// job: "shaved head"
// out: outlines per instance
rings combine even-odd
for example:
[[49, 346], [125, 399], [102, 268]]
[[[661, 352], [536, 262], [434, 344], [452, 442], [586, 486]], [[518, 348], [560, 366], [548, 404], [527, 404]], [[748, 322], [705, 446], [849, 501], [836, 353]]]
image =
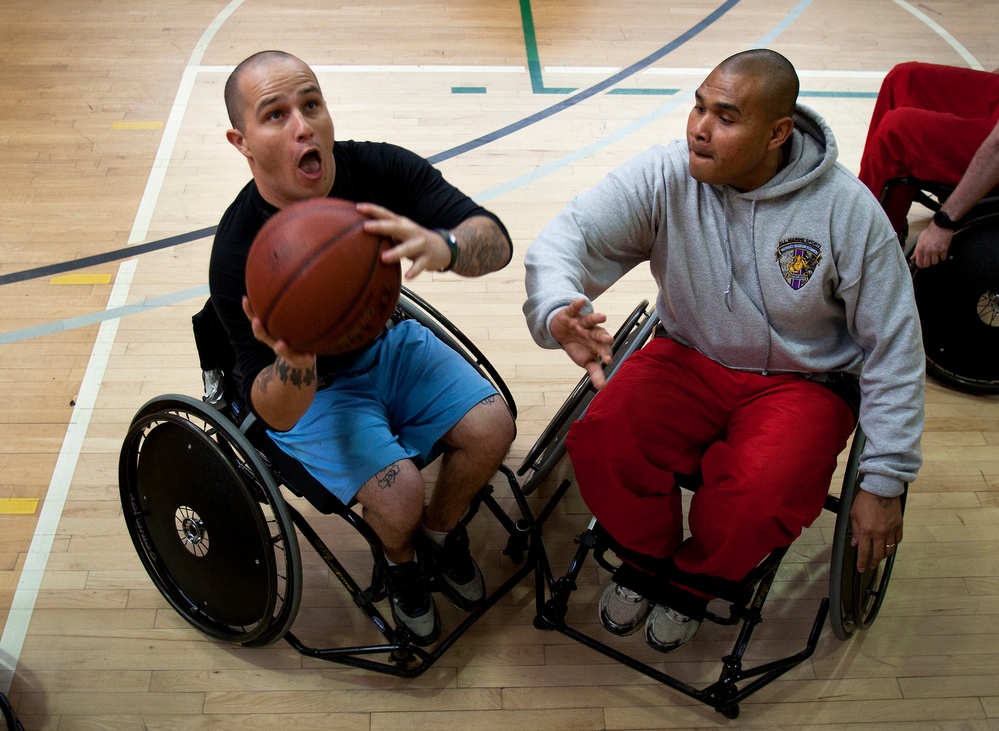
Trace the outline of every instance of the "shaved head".
[[245, 117], [247, 102], [239, 89], [240, 81], [246, 72], [260, 67], [283, 62], [295, 62], [307, 67], [301, 60], [291, 54], [282, 51], [272, 50], [266, 50], [251, 55], [238, 64], [227, 80], [224, 92], [224, 99], [230, 123], [233, 128], [244, 131]]
[[299, 200], [328, 195], [335, 181], [336, 165], [333, 153], [335, 142], [334, 124], [314, 71], [303, 61], [288, 53], [270, 50], [257, 53], [242, 61], [231, 74], [225, 85], [225, 101], [232, 128], [226, 132], [226, 139], [246, 158], [258, 190], [265, 200], [279, 208]]
[[772, 115], [772, 119], [793, 116], [799, 90], [799, 82], [797, 74], [791, 62], [781, 54], [768, 49], [753, 49], [730, 56], [718, 65], [717, 69], [730, 73], [753, 77], [759, 81], [759, 91], [763, 105]]

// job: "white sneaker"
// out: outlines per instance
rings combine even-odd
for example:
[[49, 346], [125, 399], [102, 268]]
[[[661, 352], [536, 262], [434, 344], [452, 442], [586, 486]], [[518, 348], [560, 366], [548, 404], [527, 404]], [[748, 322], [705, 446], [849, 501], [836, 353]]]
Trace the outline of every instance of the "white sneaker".
[[602, 626], [611, 633], [622, 636], [630, 634], [637, 630], [641, 622], [649, 610], [650, 602], [640, 594], [611, 581], [604, 591], [599, 602], [599, 616]]
[[666, 606], [656, 604], [646, 619], [646, 642], [655, 650], [665, 653], [672, 652], [688, 642], [698, 630], [701, 623]]

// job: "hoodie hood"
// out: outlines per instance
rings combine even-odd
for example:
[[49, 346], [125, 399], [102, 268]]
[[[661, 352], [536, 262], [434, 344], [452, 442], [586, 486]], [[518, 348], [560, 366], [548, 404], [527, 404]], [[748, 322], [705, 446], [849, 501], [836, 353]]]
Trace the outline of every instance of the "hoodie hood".
[[838, 156], [838, 147], [832, 132], [825, 121], [813, 110], [803, 105], [798, 104], [793, 118], [794, 126], [791, 137], [791, 147], [788, 162], [784, 169], [764, 185], [754, 190], [743, 193], [732, 189], [733, 193], [747, 200], [766, 200], [778, 197], [808, 186], [835, 166]]

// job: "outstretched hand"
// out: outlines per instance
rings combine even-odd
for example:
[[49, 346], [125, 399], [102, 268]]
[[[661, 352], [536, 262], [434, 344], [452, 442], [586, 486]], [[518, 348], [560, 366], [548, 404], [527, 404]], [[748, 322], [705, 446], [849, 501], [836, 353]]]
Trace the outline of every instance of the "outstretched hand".
[[890, 498], [882, 497], [859, 489], [851, 509], [852, 538], [851, 543], [857, 550], [857, 570], [861, 573], [868, 569], [875, 569], [884, 559], [893, 554], [903, 537], [901, 501], [899, 497]]
[[606, 384], [603, 366], [611, 362], [613, 337], [600, 325], [606, 321], [606, 316], [601, 313], [580, 314], [586, 303], [585, 299], [579, 298], [555, 314], [550, 321], [550, 332], [574, 362], [587, 370], [594, 387], [599, 390]]
[[398, 215], [383, 207], [372, 203], [357, 203], [357, 211], [370, 218], [363, 224], [366, 232], [393, 239], [397, 245], [382, 253], [382, 261], [387, 264], [399, 263], [404, 258], [411, 260], [413, 264], [405, 274], [406, 279], [413, 279], [424, 271], [440, 271], [451, 263], [451, 251], [440, 235], [419, 225], [406, 217]]

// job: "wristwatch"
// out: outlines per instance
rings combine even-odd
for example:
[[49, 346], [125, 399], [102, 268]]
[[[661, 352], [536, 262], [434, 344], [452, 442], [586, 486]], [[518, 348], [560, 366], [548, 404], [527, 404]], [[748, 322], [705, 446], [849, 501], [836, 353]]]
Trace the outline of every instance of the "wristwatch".
[[932, 222], [940, 228], [952, 231], [956, 230], [959, 226], [959, 221], [953, 221], [947, 213], [942, 210], [938, 210], [932, 217]]
[[456, 264], [458, 256], [458, 246], [456, 236], [449, 230], [441, 228], [439, 229], [434, 229], [434, 232], [441, 236], [447, 245], [450, 253], [450, 260], [447, 266], [439, 270], [442, 272], [450, 271]]

